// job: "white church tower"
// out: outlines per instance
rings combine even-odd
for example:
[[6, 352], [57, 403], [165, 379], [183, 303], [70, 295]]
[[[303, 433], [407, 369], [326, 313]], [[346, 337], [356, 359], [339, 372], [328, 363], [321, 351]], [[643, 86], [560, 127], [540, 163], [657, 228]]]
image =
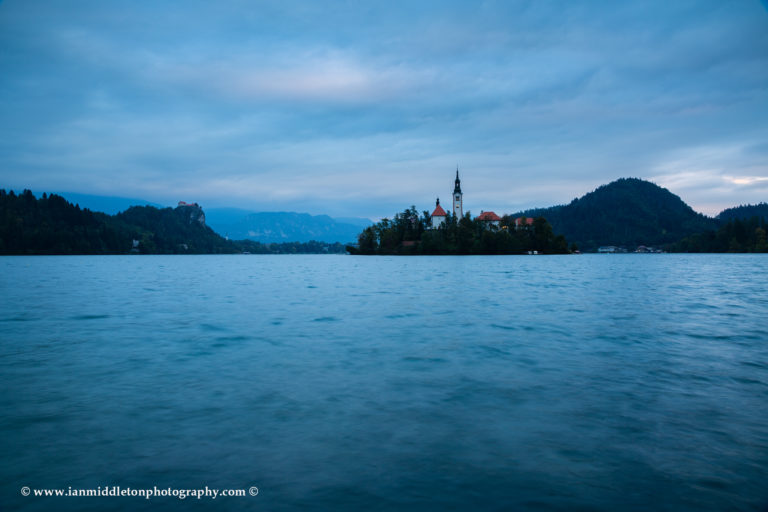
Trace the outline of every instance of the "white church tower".
[[458, 167], [457, 167], [455, 183], [455, 186], [453, 194], [453, 213], [457, 220], [461, 219], [463, 216], [463, 195], [461, 191]]

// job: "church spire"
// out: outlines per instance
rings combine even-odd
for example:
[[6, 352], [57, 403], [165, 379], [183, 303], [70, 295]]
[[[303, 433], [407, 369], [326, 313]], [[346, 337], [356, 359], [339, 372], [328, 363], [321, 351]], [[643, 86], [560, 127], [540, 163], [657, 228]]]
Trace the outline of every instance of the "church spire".
[[459, 219], [463, 217], [463, 196], [460, 185], [458, 166], [457, 167], [454, 192], [453, 193], [453, 212], [454, 216]]
[[460, 182], [458, 166], [457, 166], [455, 183], [454, 194], [461, 194]]

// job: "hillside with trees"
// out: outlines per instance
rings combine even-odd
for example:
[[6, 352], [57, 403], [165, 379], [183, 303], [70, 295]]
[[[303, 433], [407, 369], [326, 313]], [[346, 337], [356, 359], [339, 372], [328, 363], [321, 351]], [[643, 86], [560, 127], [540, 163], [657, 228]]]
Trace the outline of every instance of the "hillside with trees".
[[44, 194], [38, 199], [29, 189], [20, 194], [0, 188], [0, 254], [11, 255], [78, 254], [206, 254], [240, 253], [265, 254], [338, 253], [346, 252], [341, 244], [310, 241], [265, 244], [248, 240], [232, 241], [219, 236], [205, 224], [205, 214], [199, 205], [184, 205], [173, 208], [158, 208], [151, 206], [134, 206], [115, 216], [80, 208], [57, 194]]
[[187, 205], [174, 208], [158, 208], [150, 206], [134, 206], [114, 216], [115, 222], [127, 227], [133, 240], [139, 240], [138, 247], [142, 253], [159, 254], [176, 254], [180, 253], [205, 254], [228, 253], [238, 252], [233, 243], [223, 238], [206, 225], [203, 209], [196, 205]]
[[549, 223], [542, 217], [536, 218], [532, 224], [516, 228], [512, 217], [503, 217], [499, 227], [491, 226], [471, 217], [470, 212], [459, 218], [448, 212], [444, 226], [432, 230], [429, 211], [424, 211], [420, 216], [414, 206], [396, 215], [392, 220], [386, 218], [373, 226], [367, 228], [359, 235], [357, 247], [348, 247], [349, 253], [365, 255], [455, 255], [486, 254], [523, 254], [533, 251], [544, 254], [564, 254], [570, 251], [563, 235], [555, 235]]
[[696, 212], [676, 195], [657, 185], [637, 178], [623, 178], [598, 188], [566, 205], [524, 211], [517, 214], [530, 217], [545, 216], [555, 231], [562, 234], [582, 250], [591, 251], [602, 245], [613, 245], [633, 248], [640, 245], [661, 246], [676, 242], [689, 235], [714, 229], [718, 226], [715, 220]]

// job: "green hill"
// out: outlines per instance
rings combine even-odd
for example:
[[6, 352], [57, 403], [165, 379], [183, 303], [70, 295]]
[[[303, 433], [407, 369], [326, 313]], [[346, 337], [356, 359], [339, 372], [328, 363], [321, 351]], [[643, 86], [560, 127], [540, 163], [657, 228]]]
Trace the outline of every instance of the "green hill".
[[567, 205], [524, 211], [514, 215], [532, 217], [543, 216], [549, 221], [555, 232], [563, 234], [569, 241], [577, 244], [581, 250], [591, 251], [602, 245], [624, 246], [632, 249], [640, 245], [657, 246], [673, 243], [691, 234], [714, 229], [718, 226], [715, 220], [696, 212], [678, 197], [666, 189], [652, 183], [637, 178], [624, 178], [602, 186]]

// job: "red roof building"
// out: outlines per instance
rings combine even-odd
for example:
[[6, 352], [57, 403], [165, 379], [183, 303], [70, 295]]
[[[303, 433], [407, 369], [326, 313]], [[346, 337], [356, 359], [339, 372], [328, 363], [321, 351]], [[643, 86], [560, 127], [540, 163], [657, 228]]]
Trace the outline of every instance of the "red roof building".
[[480, 221], [487, 227], [492, 226], [498, 228], [502, 219], [494, 212], [490, 211], [487, 212], [481, 211], [481, 214], [475, 219]]
[[444, 225], [447, 214], [444, 210], [440, 205], [439, 198], [436, 201], [436, 206], [431, 216], [432, 228], [436, 229]]
[[495, 222], [493, 221], [498, 222], [502, 220], [495, 212], [490, 211], [488, 212], [481, 212], [481, 214], [476, 219], [482, 221]]

